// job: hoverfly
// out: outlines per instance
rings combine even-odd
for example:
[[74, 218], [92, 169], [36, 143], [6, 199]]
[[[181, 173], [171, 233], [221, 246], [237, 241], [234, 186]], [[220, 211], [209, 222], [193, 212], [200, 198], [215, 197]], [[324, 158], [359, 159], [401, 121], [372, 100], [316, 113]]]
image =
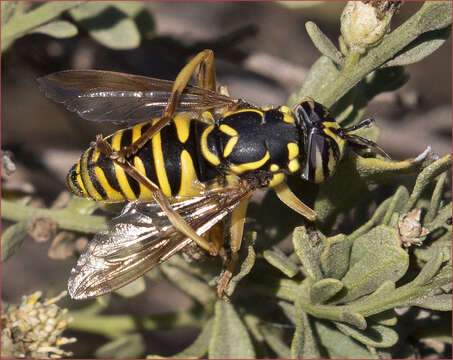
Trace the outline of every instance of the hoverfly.
[[[213, 51], [205, 50], [198, 54], [180, 71], [174, 82], [121, 73], [91, 70], [73, 70], [58, 72], [38, 79], [40, 87], [48, 97], [87, 120], [118, 122], [131, 126], [104, 138], [100, 134], [69, 172], [67, 182], [71, 191], [76, 195], [103, 202], [129, 202], [107, 230], [97, 233], [72, 270], [68, 285], [71, 298], [82, 299], [104, 295], [129, 283], [194, 242], [211, 255], [217, 255], [223, 244], [215, 228], [221, 225], [226, 215], [231, 214], [230, 240], [231, 258], [220, 278], [217, 290], [220, 297], [233, 273], [241, 243], [248, 200], [257, 188], [272, 187], [282, 202], [311, 221], [315, 220], [316, 213], [297, 198], [285, 183], [287, 176], [297, 174], [307, 181], [318, 183], [333, 175], [343, 156], [347, 144], [365, 146], [382, 155], [387, 156], [375, 143], [351, 133], [359, 128], [370, 126], [373, 121], [365, 120], [350, 128], [340, 128], [326, 107], [305, 96], [295, 107], [260, 108], [241, 100], [230, 98], [225, 87], [216, 87]], [[197, 73], [198, 86], [187, 85], [193, 73]]]

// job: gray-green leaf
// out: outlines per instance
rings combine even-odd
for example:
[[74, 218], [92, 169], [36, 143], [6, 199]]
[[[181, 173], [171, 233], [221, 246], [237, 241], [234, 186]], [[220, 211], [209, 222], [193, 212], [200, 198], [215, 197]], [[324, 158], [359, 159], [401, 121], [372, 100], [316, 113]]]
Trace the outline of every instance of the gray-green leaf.
[[209, 358], [221, 358], [225, 359], [246, 358], [254, 358], [255, 354], [253, 346], [248, 332], [232, 304], [218, 299], [215, 306], [215, 314], [212, 335], [209, 347]]
[[323, 279], [313, 284], [310, 290], [310, 301], [314, 304], [323, 303], [331, 298], [340, 291], [343, 287], [343, 283], [337, 279], [327, 278], [328, 279]]
[[301, 261], [303, 268], [304, 272], [314, 280], [321, 280], [323, 276], [321, 269], [321, 265], [319, 260], [322, 247], [321, 243], [314, 244], [311, 240], [307, 232], [306, 228], [302, 226], [295, 229], [293, 233], [293, 246], [296, 253], [299, 257]]
[[272, 265], [281, 271], [290, 278], [294, 277], [299, 271], [298, 266], [285, 255], [279, 248], [274, 248], [269, 250], [264, 250], [263, 255], [266, 260]]
[[406, 272], [409, 264], [409, 258], [407, 253], [399, 247], [387, 245], [382, 245], [375, 254], [368, 253], [351, 267], [342, 280], [347, 292], [345, 296], [341, 299], [341, 302], [347, 302], [356, 299], [361, 296], [368, 294], [374, 291], [385, 281], [396, 281], [402, 277]]
[[145, 291], [146, 290], [146, 286], [145, 282], [144, 277], [140, 277], [131, 283], [115, 291], [117, 293], [123, 297], [128, 298], [133, 297]]
[[90, 36], [103, 45], [112, 49], [131, 49], [140, 45], [140, 34], [136, 26], [135, 22], [119, 9], [108, 3], [98, 2], [91, 2], [77, 8], [71, 9], [70, 14], [77, 22], [89, 32]]
[[406, 47], [392, 59], [387, 62], [383, 65], [385, 67], [406, 65], [418, 62], [422, 60], [438, 49], [439, 47], [443, 45], [450, 35], [451, 31], [451, 25], [446, 28], [437, 30], [423, 34]]
[[338, 65], [342, 66], [344, 61], [342, 54], [340, 53], [332, 42], [319, 28], [314, 22], [308, 21], [305, 25], [307, 32], [316, 48], [324, 55], [326, 56]]
[[333, 237], [328, 237], [326, 240], [325, 248], [321, 255], [321, 266], [325, 276], [329, 278], [340, 279], [343, 277], [347, 270], [349, 265], [350, 252], [352, 243], [345, 234], [340, 234]]
[[40, 33], [51, 36], [57, 38], [68, 38], [77, 35], [78, 31], [76, 26], [67, 21], [54, 21], [47, 24], [37, 27], [30, 32], [36, 33]]
[[12, 225], [5, 230], [2, 235], [1, 242], [1, 250], [2, 262], [6, 261], [21, 245], [25, 239], [28, 235], [28, 229], [29, 221], [25, 220]]
[[103, 345], [96, 350], [95, 356], [98, 358], [138, 358], [142, 357], [145, 351], [146, 347], [145, 343], [141, 334], [124, 334], [116, 339]]
[[384, 348], [393, 346], [398, 340], [398, 336], [397, 332], [385, 326], [379, 325], [373, 325], [369, 326], [364, 330], [359, 330], [346, 324], [340, 323], [334, 323], [340, 331], [367, 346], [378, 347]]

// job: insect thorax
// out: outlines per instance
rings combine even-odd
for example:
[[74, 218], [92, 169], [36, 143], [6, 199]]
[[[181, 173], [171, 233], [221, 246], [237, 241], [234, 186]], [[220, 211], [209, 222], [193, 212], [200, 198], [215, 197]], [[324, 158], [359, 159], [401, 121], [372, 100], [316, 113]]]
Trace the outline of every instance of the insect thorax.
[[211, 125], [204, 130], [201, 136], [201, 152], [204, 157], [211, 165], [220, 167], [226, 172], [231, 172], [242, 177], [245, 176], [249, 178], [255, 174], [261, 186], [272, 186], [277, 185], [285, 180], [286, 175], [298, 172], [300, 168], [299, 158], [300, 136], [300, 131], [289, 109], [283, 106], [277, 109], [243, 109], [225, 114], [216, 125]]

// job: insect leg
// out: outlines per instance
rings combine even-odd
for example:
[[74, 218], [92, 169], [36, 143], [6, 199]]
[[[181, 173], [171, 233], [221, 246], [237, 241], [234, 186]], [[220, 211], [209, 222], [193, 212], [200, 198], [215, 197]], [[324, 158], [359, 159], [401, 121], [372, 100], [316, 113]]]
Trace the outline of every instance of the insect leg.
[[194, 229], [182, 218], [180, 214], [173, 209], [167, 198], [159, 187], [148, 178], [141, 173], [125, 159], [124, 161], [115, 160], [118, 165], [122, 167], [124, 171], [138, 182], [147, 187], [152, 193], [154, 199], [166, 214], [169, 220], [177, 230], [195, 242], [199, 246], [209, 252], [211, 256], [216, 256], [218, 254], [218, 250], [215, 245], [211, 243], [196, 233]]
[[219, 253], [220, 255], [220, 250], [221, 250], [224, 243], [224, 233], [225, 227], [223, 221], [221, 221], [215, 225], [204, 235], [207, 240], [211, 243], [212, 243]]
[[230, 235], [231, 235], [230, 241], [231, 255], [231, 259], [226, 268], [221, 275], [217, 287], [217, 293], [220, 298], [225, 298], [224, 292], [234, 272], [235, 267], [238, 259], [238, 252], [241, 246], [245, 221], [246, 212], [250, 197], [248, 197], [241, 202], [232, 212], [231, 223]]
[[196, 70], [199, 65], [200, 69], [197, 76], [200, 87], [215, 90], [215, 79], [214, 56], [212, 50], [206, 49], [199, 53], [188, 63], [184, 67], [179, 73], [174, 81], [172, 91], [169, 97], [167, 104], [164, 109], [160, 120], [156, 122], [135, 141], [127, 147], [123, 148], [119, 153], [120, 157], [126, 158], [134, 154], [142, 147], [157, 133], [165, 126], [172, 121], [174, 114], [182, 93], [186, 87], [192, 75]]
[[274, 187], [274, 189], [279, 199], [289, 207], [298, 213], [306, 218], [311, 221], [316, 221], [316, 214], [311, 208], [306, 205], [299, 199], [296, 196], [291, 190], [285, 182], [281, 184]]

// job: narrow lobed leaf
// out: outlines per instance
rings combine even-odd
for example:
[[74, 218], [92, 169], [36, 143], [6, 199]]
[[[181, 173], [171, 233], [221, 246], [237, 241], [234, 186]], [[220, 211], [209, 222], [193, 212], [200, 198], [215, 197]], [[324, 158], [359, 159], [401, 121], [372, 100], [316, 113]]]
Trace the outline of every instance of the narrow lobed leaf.
[[364, 295], [369, 294], [378, 288], [383, 283], [389, 280], [394, 282], [400, 279], [407, 271], [409, 264], [409, 255], [402, 249], [396, 246], [384, 245], [378, 248], [376, 253], [368, 253], [351, 267], [342, 280], [347, 291], [345, 296], [341, 298], [341, 302], [345, 303]]
[[343, 311], [341, 315], [342, 321], [355, 327], [361, 330], [365, 330], [367, 328], [367, 324], [366, 320], [363, 316], [358, 313], [354, 313], [346, 311]]
[[31, 32], [36, 33], [40, 33], [54, 37], [60, 39], [65, 38], [69, 38], [77, 35], [78, 31], [77, 27], [71, 23], [67, 21], [54, 21], [38, 27], [32, 30]]
[[1, 252], [2, 262], [4, 262], [15, 253], [16, 250], [22, 245], [23, 241], [27, 238], [28, 234], [28, 230], [30, 222], [28, 220], [24, 220], [8, 227], [3, 233], [1, 239]]
[[297, 311], [297, 320], [295, 324], [296, 327], [291, 345], [291, 358], [301, 359], [299, 358], [308, 359], [313, 359], [320, 358], [321, 356], [318, 344], [309, 318], [307, 314], [299, 309]]
[[307, 232], [306, 228], [304, 226], [295, 228], [293, 234], [293, 246], [296, 253], [300, 259], [303, 267], [304, 272], [315, 281], [323, 278], [320, 261], [320, 254], [322, 249], [322, 245], [320, 242], [316, 244], [312, 242]]
[[178, 267], [163, 263], [160, 268], [167, 278], [179, 288], [196, 300], [200, 302], [201, 304], [205, 304], [213, 300], [215, 296], [214, 291], [209, 287], [207, 283], [201, 280], [197, 277], [186, 272]]
[[192, 344], [182, 351], [172, 356], [172, 358], [186, 359], [191, 358], [201, 358], [207, 354], [210, 340], [211, 339], [213, 324], [213, 320], [212, 318], [205, 322], [202, 328], [200, 333], [197, 338]]
[[325, 302], [331, 298], [340, 291], [343, 287], [343, 283], [337, 279], [327, 278], [314, 283], [311, 287], [310, 292], [310, 299], [311, 303], [316, 304]]
[[98, 358], [138, 358], [142, 357], [145, 351], [146, 347], [145, 342], [141, 334], [135, 333], [130, 334], [124, 334], [118, 338], [107, 343], [103, 345], [96, 350], [95, 355]]
[[218, 299], [215, 306], [215, 310], [214, 321], [208, 354], [210, 359], [215, 358], [232, 359], [239, 358], [255, 358], [255, 352], [248, 332], [232, 304]]
[[[256, 232], [251, 232], [246, 234], [242, 244], [241, 248], [247, 250], [246, 257], [242, 262], [238, 273], [232, 277], [225, 292], [229, 296], [233, 295], [234, 290], [239, 282], [241, 280], [250, 273], [255, 263], [256, 255], [253, 244], [254, 245], [256, 240], [257, 234]], [[240, 251], [241, 254], [244, 251]]]
[[267, 343], [270, 348], [274, 351], [278, 358], [287, 359], [290, 357], [290, 349], [285, 343], [281, 337], [279, 336], [277, 332], [274, 332], [270, 326], [265, 325], [261, 324], [260, 329], [264, 337], [265, 342]]
[[308, 21], [305, 25], [306, 30], [316, 48], [324, 55], [326, 56], [338, 65], [342, 66], [344, 61], [342, 54], [340, 53], [332, 42], [319, 28], [314, 22]]
[[398, 188], [392, 197], [389, 205], [382, 221], [383, 224], [388, 225], [390, 222], [392, 215], [396, 212], [400, 213], [404, 210], [403, 209], [409, 198], [409, 193], [407, 189], [403, 186], [399, 186]]
[[348, 268], [349, 264], [350, 253], [352, 242], [345, 234], [340, 234], [333, 237], [327, 237], [325, 244], [325, 248], [320, 257], [321, 262], [321, 266], [324, 274], [327, 278], [340, 279], [344, 276]]
[[431, 222], [435, 217], [440, 207], [443, 193], [444, 186], [447, 178], [447, 173], [445, 172], [440, 175], [436, 183], [436, 185], [431, 198], [430, 205], [428, 212], [425, 217], [424, 222], [427, 223]]
[[336, 327], [346, 335], [347, 335], [367, 346], [385, 348], [395, 345], [398, 340], [398, 336], [397, 332], [385, 326], [379, 325], [373, 325], [369, 326], [366, 330], [359, 330], [348, 325], [340, 323], [335, 323]]
[[327, 350], [330, 358], [368, 359], [375, 357], [363, 345], [357, 342], [350, 337], [344, 334], [336, 328], [324, 321], [315, 320], [314, 322], [317, 334], [319, 336], [321, 343]]
[[140, 34], [134, 21], [118, 8], [113, 6], [109, 3], [98, 2], [86, 3], [82, 6], [70, 10], [71, 17], [87, 30], [91, 37], [103, 45], [109, 48], [119, 50], [132, 49], [137, 47], [140, 43]]
[[371, 255], [377, 254], [380, 248], [385, 245], [392, 246], [399, 246], [398, 234], [397, 234], [396, 230], [384, 225], [380, 225], [373, 228], [368, 232], [364, 234], [354, 241], [351, 251], [350, 263], [350, 267], [352, 266], [365, 257]]
[[267, 262], [281, 271], [290, 278], [294, 277], [299, 271], [299, 267], [284, 254], [281, 250], [277, 248], [272, 249], [263, 251], [263, 255]]
[[424, 285], [432, 279], [436, 274], [439, 270], [444, 260], [443, 255], [439, 248], [435, 248], [432, 258], [424, 265], [422, 269], [417, 276], [412, 282], [414, 285], [418, 285], [420, 286]]
[[414, 207], [416, 202], [420, 197], [423, 191], [437, 176], [446, 171], [451, 167], [451, 155], [446, 155], [425, 168], [422, 171], [418, 176], [411, 195], [404, 209], [405, 213], [410, 211]]
[[394, 326], [396, 325], [398, 320], [397, 315], [394, 309], [390, 309], [388, 310], [387, 310], [371, 316], [368, 319], [378, 324], [386, 326]]
[[420, 61], [431, 54], [443, 45], [450, 35], [451, 31], [451, 26], [423, 34], [403, 49], [395, 57], [384, 64], [382, 67], [409, 65]]

